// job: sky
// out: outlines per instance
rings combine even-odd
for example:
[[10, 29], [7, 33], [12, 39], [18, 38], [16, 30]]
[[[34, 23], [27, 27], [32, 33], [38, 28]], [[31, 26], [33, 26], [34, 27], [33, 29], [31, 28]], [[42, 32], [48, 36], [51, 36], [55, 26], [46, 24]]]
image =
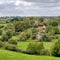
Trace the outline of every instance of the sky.
[[0, 0], [0, 16], [60, 16], [60, 0]]

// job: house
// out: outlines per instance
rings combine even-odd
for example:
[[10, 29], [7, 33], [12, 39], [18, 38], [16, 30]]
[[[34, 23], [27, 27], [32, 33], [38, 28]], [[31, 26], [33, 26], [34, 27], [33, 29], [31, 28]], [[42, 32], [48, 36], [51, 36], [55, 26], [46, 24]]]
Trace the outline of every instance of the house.
[[37, 34], [36, 37], [38, 39], [40, 39], [42, 36], [39, 34]]
[[46, 32], [46, 26], [45, 25], [41, 25], [40, 27], [39, 25], [37, 29], [41, 32]]

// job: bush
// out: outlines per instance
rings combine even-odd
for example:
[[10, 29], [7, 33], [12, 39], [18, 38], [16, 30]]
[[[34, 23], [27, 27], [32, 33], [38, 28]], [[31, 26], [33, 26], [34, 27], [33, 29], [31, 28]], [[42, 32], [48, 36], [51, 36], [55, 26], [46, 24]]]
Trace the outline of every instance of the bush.
[[39, 21], [40, 19], [40, 22], [43, 22], [44, 21], [44, 17], [40, 17]]
[[48, 24], [55, 27], [56, 26], [58, 26], [58, 22], [56, 21], [52, 21]]
[[27, 40], [28, 39], [29, 39], [31, 35], [29, 34], [31, 33], [26, 33]]
[[8, 42], [11, 44], [17, 45], [17, 41], [12, 39], [11, 38]]
[[58, 27], [54, 27], [56, 28], [53, 28], [54, 34], [59, 34], [60, 33]]
[[35, 40], [36, 39], [36, 35], [32, 35], [32, 39]]
[[5, 42], [0, 41], [0, 48], [4, 48], [4, 49], [13, 51], [18, 52], [24, 52], [19, 48], [18, 48], [14, 45], [5, 43]]
[[7, 41], [8, 41], [8, 37], [5, 33], [2, 37], [1, 41], [4, 41], [2, 42]]
[[4, 49], [14, 51], [16, 51], [16, 46], [11, 44], [5, 44]]
[[33, 54], [40, 55], [42, 50], [43, 49], [44, 49], [43, 43], [30, 43], [28, 46], [27, 50], [26, 50], [28, 54]]
[[22, 50], [21, 49], [16, 47], [15, 45], [9, 44], [4, 44], [3, 48], [7, 50], [18, 52], [22, 52]]
[[19, 37], [19, 41], [26, 41], [27, 40], [26, 33], [24, 32], [22, 32]]
[[2, 30], [0, 30], [0, 35], [2, 35]]
[[0, 41], [0, 48], [4, 46], [4, 43]]
[[1, 25], [0, 24], [0, 28], [3, 28], [5, 26]]
[[3, 36], [2, 34], [2, 38], [1, 41], [8, 41], [8, 39], [12, 37], [12, 33], [9, 29]]
[[52, 49], [52, 52], [51, 53], [53, 56], [60, 57], [60, 40], [58, 40], [54, 45]]
[[50, 57], [50, 53], [49, 50], [45, 49], [44, 48], [41, 52], [41, 55], [49, 55]]
[[51, 38], [49, 36], [45, 35], [43, 35], [41, 39], [40, 40], [40, 41], [49, 42], [51, 41]]
[[19, 37], [19, 41], [25, 41], [30, 38], [30, 34], [26, 32], [22, 32]]
[[8, 30], [6, 33], [6, 34], [8, 37], [8, 39], [11, 38], [13, 34], [12, 31]]

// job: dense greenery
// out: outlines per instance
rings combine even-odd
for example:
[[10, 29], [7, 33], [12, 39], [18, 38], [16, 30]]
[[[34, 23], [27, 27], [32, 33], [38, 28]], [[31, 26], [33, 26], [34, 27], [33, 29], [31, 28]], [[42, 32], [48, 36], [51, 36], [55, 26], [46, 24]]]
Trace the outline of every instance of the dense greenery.
[[[36, 55], [41, 55], [39, 56], [44, 55], [49, 55], [53, 56], [51, 55], [58, 57], [60, 57], [60, 19], [59, 21], [60, 18], [56, 19], [52, 19], [56, 17], [51, 18], [45, 17], [12, 17], [10, 18], [6, 18], [1, 22], [0, 27], [0, 41], [1, 39], [0, 44], [0, 48], [3, 49], [4, 49], [17, 52], [22, 53]], [[22, 50], [21, 46], [20, 48], [21, 42], [23, 42], [24, 47]], [[28, 42], [26, 43], [28, 43], [26, 49], [24, 43]], [[52, 43], [54, 44], [50, 44], [51, 45], [49, 48], [49, 42], [50, 43]], [[18, 47], [19, 42], [20, 44]], [[44, 44], [47, 43], [46, 45]]]
[[58, 40], [55, 44], [52, 49], [52, 55], [55, 56], [60, 57], [60, 40]]
[[27, 52], [30, 54], [36, 54], [40, 55], [42, 50], [44, 49], [43, 44], [44, 43], [38, 43], [40, 44], [36, 43], [31, 43], [28, 45]]

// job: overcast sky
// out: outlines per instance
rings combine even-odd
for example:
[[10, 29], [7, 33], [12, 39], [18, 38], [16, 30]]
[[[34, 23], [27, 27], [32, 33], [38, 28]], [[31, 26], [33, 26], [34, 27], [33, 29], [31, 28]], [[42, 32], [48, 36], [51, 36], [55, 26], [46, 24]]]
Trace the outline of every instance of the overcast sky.
[[60, 15], [60, 0], [0, 0], [0, 16], [56, 16]]

